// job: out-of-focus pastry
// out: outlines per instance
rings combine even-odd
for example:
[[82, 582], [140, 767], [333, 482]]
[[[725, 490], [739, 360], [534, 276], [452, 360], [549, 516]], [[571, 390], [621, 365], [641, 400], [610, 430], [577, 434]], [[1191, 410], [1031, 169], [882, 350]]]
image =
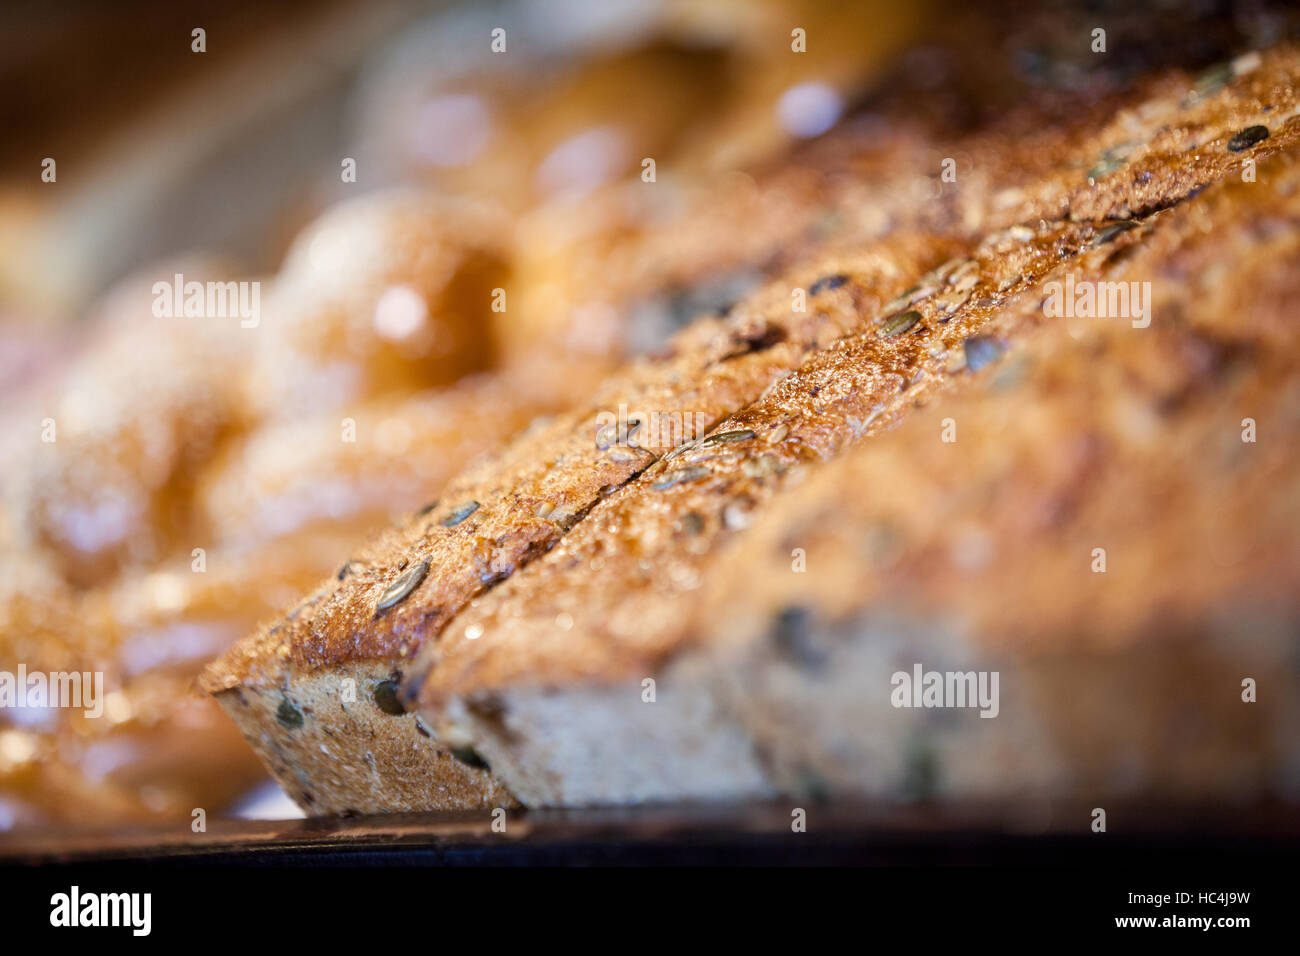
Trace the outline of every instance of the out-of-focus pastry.
[[268, 424], [228, 443], [220, 457], [205, 470], [197, 491], [196, 506], [215, 543], [246, 549], [305, 529], [349, 527], [361, 534], [401, 513], [419, 508], [436, 498], [446, 480], [476, 456], [495, 448], [538, 416], [561, 409], [596, 383], [581, 367], [563, 368], [554, 363], [535, 363], [531, 367], [521, 364], [507, 372], [478, 373], [450, 387], [399, 397], [380, 397], [331, 414]]
[[0, 825], [0, 829], [73, 822], [101, 824], [188, 819], [195, 808], [220, 813], [265, 775], [220, 710], [194, 687], [194, 676], [203, 661], [220, 652], [259, 621], [284, 607], [323, 573], [356, 533], [347, 526], [286, 535], [254, 550], [208, 549], [171, 555], [147, 571], [131, 573], [112, 584], [84, 592], [68, 587], [57, 570], [30, 552], [20, 561], [0, 557], [5, 586], [0, 591], [0, 659], [13, 674], [21, 663], [27, 674], [76, 674], [91, 681], [80, 692], [82, 705], [0, 708]]
[[403, 190], [355, 199], [329, 211], [297, 238], [266, 302], [257, 337], [257, 353], [245, 387], [249, 406], [258, 417], [293, 419], [354, 405], [367, 399], [449, 384], [467, 373], [487, 368], [493, 358], [489, 321], [496, 291], [505, 287], [508, 270], [509, 224], [486, 208], [425, 193]]
[[178, 273], [188, 282], [234, 281], [239, 274], [216, 264], [194, 261], [160, 265], [124, 282], [106, 301], [75, 357], [18, 399], [4, 423], [8, 442], [25, 450], [4, 478], [13, 521], [36, 546], [49, 549], [66, 580], [85, 587], [107, 579], [123, 567], [148, 565], [173, 547], [182, 546], [190, 524], [186, 500], [196, 472], [224, 436], [239, 428], [237, 375], [251, 349], [251, 329], [241, 327], [239, 317], [187, 316], [168, 309], [153, 290], [157, 282], [173, 288]]

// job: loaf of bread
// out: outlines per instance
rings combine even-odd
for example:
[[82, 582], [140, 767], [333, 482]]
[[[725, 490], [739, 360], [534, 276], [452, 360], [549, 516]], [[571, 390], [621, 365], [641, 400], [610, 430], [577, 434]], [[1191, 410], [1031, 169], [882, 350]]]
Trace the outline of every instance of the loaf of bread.
[[[564, 805], [725, 796], [860, 794], [890, 797], [1293, 799], [1300, 712], [1294, 641], [1300, 561], [1297, 336], [1290, 316], [1300, 238], [1300, 157], [1291, 152], [1259, 163], [1257, 182], [1227, 181], [1052, 270], [1050, 281], [1150, 282], [1151, 327], [1134, 329], [1129, 318], [1078, 316], [1043, 325], [1043, 285], [1012, 299], [975, 333], [962, 332], [934, 360], [957, 371], [952, 393], [834, 461], [813, 469], [753, 467], [770, 450], [702, 458], [710, 474], [661, 492], [662, 503], [623, 490], [552, 551], [467, 610], [416, 662], [422, 717], [450, 744], [474, 749], [524, 803]], [[977, 711], [913, 710], [893, 706], [891, 677], [924, 671], [999, 674], [1000, 694], [984, 721]], [[745, 468], [788, 485], [749, 526], [756, 491]], [[1262, 689], [1257, 703], [1243, 702], [1247, 678]]]
[[[822, 195], [839, 222], [803, 240], [786, 268], [720, 317], [702, 318], [601, 385], [591, 399], [538, 424], [449, 483], [439, 501], [358, 551], [295, 609], [216, 660], [202, 678], [290, 794], [312, 813], [505, 805], [564, 805], [790, 792], [999, 793], [1121, 776], [1143, 793], [1164, 784], [1157, 747], [1178, 724], [1160, 705], [1133, 716], [1141, 742], [1109, 751], [1065, 738], [1088, 725], [1040, 713], [1073, 668], [1094, 664], [1098, 707], [1131, 689], [1090, 654], [1121, 649], [1143, 668], [1181, 640], [1215, 673], [1211, 620], [1255, 599], [1281, 601], [1274, 623], [1292, 621], [1295, 565], [1280, 555], [1294, 528], [1283, 448], [1293, 431], [1284, 320], [1296, 223], [1289, 217], [1300, 54], [1286, 46], [1241, 57], [1197, 85], [1175, 70], [1087, 103], [1051, 129], [1041, 129], [1042, 106], [1025, 107], [953, 144], [983, 187], [915, 203], [912, 168], [897, 169], [866, 189], [844, 174]], [[890, 702], [888, 669], [899, 661], [1006, 672], [1006, 718], [934, 727]], [[1279, 443], [1259, 456], [1235, 426], [1220, 434], [1244, 447], [1220, 467], [1163, 456], [1205, 440], [1217, 387], [1256, 396], [1260, 423], [1276, 416]], [[1265, 794], [1287, 777], [1284, 706], [1226, 716], [1220, 741], [1253, 740], [1246, 791]], [[1241, 568], [1210, 579], [1199, 565], [1166, 560], [1199, 532], [1178, 528], [1179, 500], [1208, 517]], [[1122, 316], [1061, 313], [1061, 292], [1120, 280], [1138, 283]], [[814, 151], [828, 169], [853, 170], [867, 137], [851, 123]], [[1268, 628], [1246, 636], [1241, 666], [1251, 671], [1284, 649]], [[1251, 324], [1215, 313], [1228, 298], [1253, 305]], [[1223, 753], [1215, 749], [1176, 766], [1187, 777]], [[1237, 784], [1218, 771], [1195, 778], [1209, 790]], [[976, 586], [958, 576], [983, 561], [994, 567]], [[1256, 525], [1235, 521], [1236, 509], [1258, 509]], [[1219, 691], [1239, 702], [1241, 673]], [[1003, 565], [987, 558], [1006, 549], [1023, 558]], [[1023, 604], [1014, 573], [1033, 575]], [[1090, 630], [1083, 611], [1110, 611]], [[1239, 468], [1244, 489], [1223, 484]]]
[[[495, 456], [449, 482], [439, 501], [352, 557], [292, 615], [237, 646], [205, 672], [203, 679], [297, 799], [327, 813], [421, 807], [427, 800], [461, 800], [460, 788], [443, 782], [446, 750], [438, 748], [419, 719], [387, 704], [408, 658], [473, 598], [551, 548], [595, 506], [684, 440], [699, 437], [759, 395], [818, 346], [843, 335], [845, 326], [902, 291], [901, 277], [918, 273], [950, 250], [939, 244], [899, 243], [891, 253], [869, 252], [859, 259], [860, 291], [841, 290], [839, 313], [791, 310], [786, 286], [763, 289], [751, 310], [690, 326], [673, 341], [671, 351], [639, 362], [601, 385], [592, 403], [539, 422]], [[353, 781], [369, 771], [368, 793], [358, 793]], [[353, 720], [371, 721], [364, 734], [351, 731]], [[402, 773], [393, 773], [393, 760], [402, 760]]]

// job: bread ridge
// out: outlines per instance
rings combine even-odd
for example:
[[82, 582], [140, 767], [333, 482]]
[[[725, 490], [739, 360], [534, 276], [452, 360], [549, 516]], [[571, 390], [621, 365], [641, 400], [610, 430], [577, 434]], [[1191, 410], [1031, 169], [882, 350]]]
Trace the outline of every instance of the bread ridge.
[[[1072, 180], [1068, 187], [1059, 188], [1055, 199], [1032, 196], [1025, 200], [1021, 211], [1030, 215], [1052, 211], [1053, 219], [1071, 217], [1075, 218], [1106, 217], [1127, 210], [1130, 217], [1137, 211], [1148, 213], [1193, 193], [1225, 172], [1235, 161], [1216, 154], [1201, 160], [1186, 153], [1185, 130], [1172, 129], [1165, 125], [1160, 134], [1167, 146], [1160, 161], [1175, 164], [1162, 179], [1142, 182], [1113, 177], [1083, 182]], [[1281, 67], [1266, 60], [1295, 60], [1294, 51], [1267, 55], [1265, 64], [1237, 82], [1250, 84], [1250, 94], [1274, 82]], [[476, 477], [491, 472], [495, 466], [490, 463], [484, 468], [472, 472], [469, 482], [453, 482], [448, 495], [463, 496], [471, 492], [474, 484], [483, 484]], [[687, 330], [679, 337], [678, 342], [700, 341], [713, 331], [706, 323]], [[1199, 112], [1214, 115], [1216, 127], [1227, 127], [1233, 111], [1220, 109], [1217, 116], [1206, 107]], [[517, 442], [511, 446], [517, 459], [536, 453], [537, 445], [524, 445]], [[621, 380], [616, 376], [613, 389], [605, 389], [601, 402], [612, 406], [620, 397], [615, 393]], [[651, 380], [656, 373], [655, 362], [635, 364], [627, 375], [636, 376], [640, 370], [647, 370]], [[1205, 116], [1192, 115], [1186, 125], [1200, 130], [1207, 125]], [[1257, 147], [1263, 156], [1277, 150], [1277, 142], [1276, 138]], [[789, 317], [789, 312], [778, 308], [776, 318], [778, 322]], [[781, 287], [780, 279], [768, 285], [768, 292]], [[1000, 222], [1016, 216], [1003, 213], [997, 217]], [[1076, 211], [1075, 206], [1086, 207], [1086, 217]], [[1049, 185], [1069, 172], [1049, 178]], [[1111, 136], [1106, 130], [1098, 138], [1104, 140]], [[632, 403], [650, 396], [632, 396]], [[1164, 118], [1158, 114], [1152, 121]]]
[[[958, 247], [952, 243], [916, 240], [897, 251], [864, 254], [862, 280], [850, 293], [853, 299], [808, 312], [791, 312], [784, 284], [760, 291], [769, 301], [753, 311], [743, 303], [729, 319], [703, 321], [676, 337], [672, 353], [639, 361], [622, 374], [606, 380], [592, 402], [536, 423], [498, 453], [485, 459], [450, 481], [435, 506], [380, 536], [287, 617], [264, 630], [297, 666], [316, 667], [356, 657], [404, 656], [402, 650], [470, 599], [535, 552], [547, 549], [593, 505], [676, 445], [680, 435], [663, 428], [648, 443], [632, 445], [598, 441], [603, 419], [623, 407], [633, 413], [646, 408], [663, 415], [702, 414], [710, 426], [753, 399], [819, 344], [833, 340], [898, 290], [903, 278]], [[404, 561], [430, 561], [424, 600], [403, 602], [391, 614], [375, 616], [375, 598], [402, 569], [394, 567]], [[240, 683], [265, 683], [256, 658], [235, 652], [209, 666], [204, 676], [204, 689], [222, 690]], [[487, 537], [507, 543], [487, 559], [474, 548]], [[332, 630], [323, 637], [312, 626], [325, 620]], [[556, 509], [536, 515], [537, 504], [555, 502]], [[403, 611], [419, 606], [420, 617], [412, 622]], [[428, 584], [439, 586], [435, 601], [428, 601]], [[350, 620], [332, 623], [342, 613]], [[388, 568], [366, 567], [382, 561]]]
[[[808, 473], [748, 529], [712, 551], [693, 588], [658, 579], [661, 613], [635, 606], [620, 629], [589, 588], [544, 577], [576, 536], [468, 613], [442, 636], [444, 652], [425, 679], [421, 710], [445, 738], [477, 749], [526, 805], [566, 805], [684, 798], [855, 795], [893, 798], [1063, 796], [1090, 787], [1097, 800], [1136, 793], [1181, 799], [1278, 798], [1300, 762], [1294, 668], [1284, 663], [1273, 703], [1253, 718], [1222, 675], [1272, 672], [1290, 655], [1286, 637], [1300, 617], [1294, 596], [1300, 568], [1292, 542], [1300, 524], [1294, 491], [1300, 458], [1284, 434], [1257, 451], [1238, 437], [1244, 411], [1275, 428], [1300, 427], [1293, 357], [1300, 343], [1285, 307], [1297, 284], [1286, 268], [1300, 245], [1300, 164], [1293, 149], [1258, 164], [1259, 183], [1219, 182], [1191, 203], [1153, 215], [1149, 236], [1135, 229], [1072, 265], [1088, 281], [1171, 275], [1160, 307], [1176, 317], [1139, 331], [1109, 319], [1041, 324], [1016, 336], [1010, 329], [1042, 311], [1037, 296], [1024, 297], [996, 329], [1007, 355], [897, 428]], [[1000, 721], [916, 718], [887, 704], [890, 672], [913, 660], [942, 669], [1000, 671], [1005, 696]], [[1078, 513], [1104, 523], [1112, 560], [1131, 562], [1127, 578], [1088, 574], [1090, 539], [1073, 539], [1074, 563], [1030, 546]], [[686, 697], [692, 712], [711, 713], [732, 762], [749, 753], [746, 774], [699, 769], [697, 729], [665, 744], [661, 731]], [[1230, 562], [1203, 568], [1191, 557], [1220, 509]], [[1249, 322], [1212, 297], [1219, 275], [1183, 283], [1209, 266], [1247, 271], [1231, 298]], [[1167, 746], [1179, 712], [1203, 711], [1205, 731], [1181, 748]], [[1151, 446], [1141, 425], [1144, 406], [1169, 419], [1169, 445]], [[1218, 433], [1223, 443], [1213, 466], [1190, 472], [1180, 464]], [[993, 557], [964, 546], [984, 525], [1004, 530]], [[1140, 509], [1171, 495], [1159, 532], [1146, 536]], [[948, 446], [937, 438], [950, 419], [973, 437]], [[1126, 428], [1082, 411], [1095, 405], [1137, 421]], [[793, 546], [806, 550], [809, 574], [791, 574]], [[474, 671], [456, 653], [471, 646], [487, 662]], [[1016, 593], [1052, 598], [1060, 607], [1006, 600]], [[962, 561], [977, 563], [984, 575], [953, 578]], [[1231, 624], [1238, 609], [1253, 609], [1250, 628]], [[606, 718], [594, 731], [580, 719], [594, 708]], [[1101, 375], [1080, 362], [1082, 356], [1105, 357]], [[492, 670], [496, 655], [508, 658], [511, 670]], [[659, 699], [646, 702], [646, 680], [653, 681]], [[467, 643], [462, 628], [483, 629]], [[639, 540], [624, 528], [615, 541]]]
[[[588, 521], [524, 576], [506, 583], [451, 626], [440, 645], [429, 645], [411, 680], [427, 707], [446, 689], [507, 684], [515, 680], [562, 681], [589, 677], [621, 660], [632, 669], [646, 666], [632, 644], [607, 641], [599, 621], [622, 618], [627, 630], [653, 649], [650, 606], [633, 607], [628, 593], [648, 580], [636, 567], [670, 565], [673, 551], [682, 551], [675, 563], [689, 567], [694, 553], [707, 554], [726, 522], [708, 521], [686, 542], [672, 524], [694, 509], [717, 512], [709, 497], [745, 507], [745, 497], [761, 503], [801, 462], [825, 459], [862, 436], [883, 430], [950, 377], [948, 352], [975, 334], [1015, 295], [1025, 293], [1075, 257], [1098, 259], [1122, 254], [1152, 230], [1158, 214], [1187, 201], [1237, 169], [1241, 161], [1226, 147], [1190, 156], [1180, 132], [1164, 123], [1164, 110], [1150, 110], [1162, 152], [1149, 145], [1142, 155], [1152, 175], [1115, 178], [1108, 195], [1097, 198], [1088, 184], [1060, 183], [1069, 213], [989, 234], [977, 252], [978, 277], [969, 300], [945, 318], [928, 298], [924, 315], [905, 338], [882, 340], [874, 330], [851, 336], [812, 356], [759, 401], [716, 426], [713, 435], [754, 433], [752, 439], [718, 446], [694, 460], [690, 451], [650, 467], [617, 495], [594, 510]], [[1300, 136], [1294, 92], [1279, 114], [1284, 124], [1255, 148], [1254, 161], [1264, 163]], [[1300, 70], [1300, 59], [1290, 50], [1271, 55], [1239, 84], [1248, 100], [1285, 65], [1292, 79]], [[1212, 126], [1206, 108], [1187, 110], [1186, 126], [1202, 135], [1230, 125], [1220, 116]], [[589, 639], [567, 629], [557, 633], [547, 616], [592, 620]], [[476, 634], [510, 635], [511, 651], [489, 652], [501, 642], [462, 639], [469, 628]], [[1072, 209], [1075, 201], [1090, 214], [1109, 215], [1122, 205], [1129, 216], [1092, 222]], [[734, 451], [771, 475], [737, 474]], [[602, 573], [625, 583], [613, 590], [585, 572], [599, 560]], [[546, 661], [555, 674], [537, 670], [538, 656], [545, 647], [565, 648]], [[935, 355], [922, 348], [917, 333], [938, 341]], [[1043, 322], [1041, 310], [1025, 310], [1027, 324]], [[753, 459], [776, 455], [771, 465], [758, 465]], [[1046, 200], [1037, 196], [1027, 202], [1038, 210]], [[944, 289], [938, 276], [921, 282]], [[635, 553], [623, 541], [638, 541]], [[534, 588], [548, 598], [535, 601]], [[1015, 329], [998, 330], [1014, 339]]]

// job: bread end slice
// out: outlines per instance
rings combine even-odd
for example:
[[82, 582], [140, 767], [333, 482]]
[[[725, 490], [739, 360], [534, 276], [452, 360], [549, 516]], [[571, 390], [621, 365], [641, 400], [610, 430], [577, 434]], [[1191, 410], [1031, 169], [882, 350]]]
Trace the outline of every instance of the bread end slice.
[[286, 792], [310, 815], [347, 815], [424, 810], [459, 810], [518, 806], [516, 799], [496, 780], [473, 750], [453, 750], [439, 743], [419, 716], [401, 711], [393, 692], [397, 682], [389, 664], [363, 663], [306, 673], [281, 685], [242, 684], [215, 691], [215, 697]]

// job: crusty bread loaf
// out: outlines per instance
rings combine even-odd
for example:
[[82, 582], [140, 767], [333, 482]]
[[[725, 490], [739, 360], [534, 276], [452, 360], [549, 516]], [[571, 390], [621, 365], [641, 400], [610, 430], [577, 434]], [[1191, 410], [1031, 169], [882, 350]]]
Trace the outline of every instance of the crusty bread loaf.
[[[726, 630], [699, 601], [743, 558], [750, 525], [781, 510], [797, 483], [864, 438], [868, 457], [886, 428], [915, 419], [914, 409], [990, 380], [966, 375], [1001, 350], [997, 342], [1070, 335], [1072, 324], [1043, 315], [1045, 284], [1067, 273], [1098, 281], [1173, 228], [1194, 235], [1200, 193], [1246, 168], [1292, 147], [1297, 134], [1295, 84], [1300, 58], [1287, 48], [1240, 61], [1225, 90], [1188, 95], [1185, 80], [1165, 75], [1107, 104], [1124, 108], [1109, 125], [1038, 135], [1043, 150], [1024, 160], [1005, 132], [1026, 126], [1023, 114], [966, 142], [978, 167], [1004, 169], [1011, 185], [981, 203], [937, 203], [926, 231], [900, 230], [865, 245], [858, 225], [828, 237], [798, 265], [737, 305], [725, 320], [701, 321], [678, 335], [667, 354], [635, 363], [598, 390], [595, 401], [533, 428], [499, 455], [452, 482], [439, 504], [358, 554], [286, 619], [254, 635], [209, 668], [204, 679], [295, 798], [315, 812], [476, 805], [502, 797], [502, 785], [526, 803], [582, 803], [791, 790], [799, 755], [766, 759], [754, 741], [768, 741], [721, 691], [712, 637]], [[701, 413], [702, 437], [607, 424], [620, 407], [649, 414]], [[627, 689], [656, 674], [676, 703], [650, 710]], [[378, 721], [399, 678], [421, 711]], [[757, 651], [735, 667], [761, 677], [772, 669]], [[865, 765], [853, 759], [839, 779], [862, 782]], [[470, 766], [447, 778], [449, 748]], [[1240, 222], [1246, 201], [1228, 202], [1228, 220]], [[807, 312], [792, 311], [798, 291], [807, 293]], [[359, 702], [343, 705], [351, 679]], [[1241, 131], [1267, 124], [1268, 138]], [[426, 749], [416, 770], [412, 744]]]
[[[751, 528], [733, 530], [694, 560], [689, 531], [668, 542], [671, 515], [726, 512], [735, 484], [654, 509], [625, 489], [551, 552], [461, 616], [423, 656], [422, 713], [447, 741], [477, 750], [523, 803], [542, 805], [769, 794], [912, 796], [1160, 796], [1167, 799], [1294, 797], [1300, 723], [1292, 632], [1300, 618], [1299, 496], [1297, 335], [1288, 304], [1299, 288], [1292, 264], [1300, 247], [1300, 157], [1290, 153], [1259, 164], [1259, 182], [1216, 184], [1193, 204], [1156, 214], [1146, 229], [1059, 266], [1080, 281], [1150, 281], [1155, 291], [1151, 328], [1134, 329], [1125, 318], [1074, 318], [1042, 327], [1042, 286], [999, 309], [992, 324], [954, 350], [958, 365], [979, 365], [951, 394], [776, 497]], [[891, 674], [918, 663], [933, 671], [999, 671], [1002, 707], [993, 721], [969, 712], [899, 710], [890, 704]], [[1242, 703], [1242, 679], [1268, 687], [1268, 701]], [[1247, 419], [1273, 437], [1242, 441]], [[627, 569], [629, 553], [646, 562], [642, 578]], [[1105, 547], [1106, 573], [1097, 573], [1095, 547]], [[645, 679], [655, 679], [656, 701], [645, 701]], [[611, 592], [606, 572], [628, 583]]]
[[[401, 679], [406, 660], [471, 600], [550, 548], [594, 506], [688, 437], [702, 433], [756, 398], [811, 350], [836, 338], [901, 290], [901, 276], [916, 274], [953, 249], [947, 243], [903, 241], [886, 254], [869, 250], [857, 262], [858, 285], [826, 294], [825, 309], [791, 312], [786, 285], [768, 287], [728, 319], [703, 322], [680, 333], [668, 353], [641, 361], [599, 388], [594, 403], [537, 424], [499, 454], [449, 483], [438, 503], [356, 555], [289, 617], [242, 642], [204, 672], [204, 688], [221, 694], [222, 702], [293, 795], [319, 812], [393, 810], [466, 804], [458, 782], [445, 782], [446, 749], [439, 749], [410, 714], [377, 721], [362, 737], [338, 722], [351, 712], [342, 698], [346, 688], [356, 688], [361, 707], [374, 711], [373, 688]], [[355, 787], [356, 773], [373, 764], [376, 781], [362, 794]], [[405, 763], [414, 745], [427, 752], [425, 774]], [[279, 722], [275, 715], [296, 708], [303, 716]], [[365, 750], [339, 752], [361, 739]], [[482, 769], [456, 769], [488, 780]], [[639, 436], [637, 445], [626, 442], [628, 430]]]
[[[445, 479], [534, 416], [591, 397], [604, 356], [582, 361], [545, 355], [515, 335], [518, 352], [489, 372], [413, 395], [357, 397], [384, 389], [383, 372], [396, 358], [367, 327], [367, 314], [388, 283], [422, 285], [436, 306], [450, 303], [437, 281], [447, 267], [418, 236], [448, 243], [451, 266], [487, 241], [471, 232], [448, 235], [456, 220], [421, 223], [418, 216], [444, 208], [430, 198], [387, 195], [360, 202], [316, 225], [298, 247], [257, 330], [229, 321], [169, 321], [161, 334], [148, 320], [151, 277], [126, 283], [111, 298], [82, 355], [69, 362], [68, 388], [55, 406], [38, 393], [7, 407], [1, 443], [20, 465], [5, 475], [0, 530], [0, 564], [13, 588], [0, 590], [0, 649], [9, 662], [103, 668], [119, 720], [86, 722], [62, 711], [38, 727], [0, 725], [9, 758], [0, 765], [0, 795], [9, 819], [24, 824], [87, 819], [106, 822], [186, 816], [196, 806], [218, 811], [253, 780], [256, 765], [212, 702], [196, 698], [191, 683], [198, 665], [319, 580], [355, 538], [436, 496]], [[311, 402], [311, 417], [283, 419], [321, 384], [302, 372], [304, 354], [319, 368], [345, 369], [358, 390]], [[355, 239], [359, 257], [345, 279], [323, 281], [311, 259], [312, 240], [325, 234], [336, 249]], [[642, 269], [631, 284], [608, 283], [600, 294], [615, 304], [671, 281], [675, 259]], [[538, 330], [534, 346], [551, 337], [563, 342], [589, 331], [556, 300], [551, 323]], [[237, 399], [253, 351], [252, 381], [271, 371], [284, 378], [250, 405]], [[447, 367], [410, 360], [400, 369], [404, 384], [439, 382]], [[61, 443], [36, 446], [31, 424], [56, 413]], [[409, 720], [403, 725], [418, 763], [426, 744]], [[122, 759], [106, 778], [96, 757], [111, 749]], [[199, 262], [161, 270], [200, 278]], [[728, 256], [728, 237], [715, 232], [713, 253]], [[289, 296], [311, 277], [320, 282], [309, 295]], [[26, 571], [49, 570], [49, 582], [32, 584]], [[762, 255], [747, 242], [731, 262]], [[192, 567], [194, 546], [204, 548], [206, 568]], [[363, 694], [382, 680], [366, 674]], [[646, 228], [640, 240], [653, 243], [657, 230]], [[457, 791], [448, 805], [473, 802]], [[442, 775], [456, 784], [458, 764]], [[381, 806], [402, 802], [381, 792]], [[95, 586], [80, 593], [69, 582]]]
[[[752, 710], [730, 738], [709, 715], [745, 705], [716, 693], [716, 662], [663, 627], [697, 612], [654, 595], [661, 574], [712, 593], [731, 579], [712, 562], [738, 546], [831, 458], [913, 417], [912, 401], [941, 402], [961, 383], [961, 348], [950, 348], [937, 377], [908, 337], [881, 347], [868, 333], [886, 298], [947, 260], [943, 301], [956, 310], [966, 282], [1009, 281], [987, 313], [963, 309], [944, 323], [929, 303], [911, 331], [934, 349], [979, 321], [994, 323], [1040, 272], [1011, 275], [1019, 234], [1089, 235], [1071, 216], [1140, 217], [1221, 174], [1201, 148], [1229, 123], [1287, 124], [1286, 81], [1249, 55], [1195, 80], [1161, 66], [1193, 68], [1287, 34], [1296, 13], [1268, 3], [1205, 9], [1193, 28], [1178, 28], [1179, 12], [1067, 6], [1006, 21], [983, 3], [942, 10], [778, 1], [717, 14], [671, 4], [643, 19], [575, 16], [529, 27], [507, 15], [511, 56], [432, 31], [479, 66], [424, 55], [420, 29], [374, 55], [349, 99], [360, 133], [344, 136], [360, 177], [308, 162], [281, 204], [231, 170], [153, 189], [146, 182], [104, 206], [124, 180], [110, 170], [89, 203], [103, 223], [134, 217], [137, 235], [175, 234], [151, 212], [251, 203], [257, 214], [204, 217], [226, 239], [232, 222], [279, 222], [274, 235], [236, 229], [245, 253], [274, 250], [326, 200], [353, 196], [310, 226], [263, 289], [261, 322], [150, 316], [151, 284], [162, 278], [237, 278], [226, 265], [156, 265], [122, 287], [100, 322], [70, 323], [44, 343], [18, 343], [23, 383], [5, 380], [0, 430], [0, 666], [103, 668], [108, 718], [84, 721], [76, 710], [0, 711], [0, 826], [187, 818], [195, 806], [219, 813], [259, 766], [215, 703], [191, 687], [200, 662], [286, 607], [299, 613], [229, 659], [269, 682], [220, 693], [290, 789], [314, 811], [507, 804], [508, 788], [483, 772], [473, 738], [449, 759], [457, 723], [401, 714], [396, 685], [454, 618], [502, 604], [523, 609], [522, 634], [556, 588], [618, 628], [644, 614], [642, 642], [611, 641], [606, 657], [633, 660], [652, 646], [693, 668], [701, 693], [682, 697], [686, 676], [660, 683], [681, 705], [661, 712], [653, 747], [626, 748], [635, 780], [656, 780], [685, 745], [699, 756], [671, 787], [599, 778], [549, 796], [515, 773], [527, 800], [576, 799], [575, 794], [692, 793], [790, 787], [781, 767], [807, 763], [794, 732], [763, 744], [770, 756], [756, 763], [743, 744], [779, 731]], [[449, 655], [427, 692], [477, 699], [509, 671], [514, 650]], [[791, 430], [773, 443], [694, 444], [702, 430], [737, 436], [778, 408]], [[527, 653], [595, 663], [582, 648], [605, 633], [587, 622]], [[592, 549], [583, 525], [611, 514], [640, 536], [608, 552]], [[357, 549], [358, 538], [429, 503], [430, 510], [375, 549]], [[554, 672], [557, 728], [581, 705], [575, 681]], [[612, 506], [667, 477], [694, 477], [625, 512]], [[394, 633], [370, 635], [373, 608], [392, 576], [403, 576], [382, 617]], [[519, 441], [467, 468], [537, 413], [558, 413]], [[574, 774], [587, 742], [565, 731], [566, 756], [543, 759]], [[758, 650], [722, 676], [780, 674]], [[1164, 157], [1154, 184], [1124, 175], [1151, 150]], [[1111, 32], [1111, 51], [1099, 55], [1080, 42], [1098, 20]], [[544, 560], [548, 547], [600, 564], [582, 573]], [[489, 134], [475, 154], [445, 107]], [[41, 281], [51, 289], [90, 274], [75, 265]], [[808, 32], [809, 56], [790, 49], [792, 20]], [[540, 560], [537, 576], [513, 591], [507, 576]], [[601, 670], [606, 704], [622, 706], [623, 689]], [[597, 385], [625, 353], [650, 356]], [[909, 377], [908, 394], [877, 403], [897, 376]], [[619, 408], [662, 418], [622, 428]], [[1108, 249], [1155, 241], [1146, 225]], [[88, 239], [105, 268], [125, 258]], [[439, 553], [433, 570], [408, 562], [427, 548]], [[459, 530], [439, 524], [478, 502]], [[842, 109], [848, 112], [828, 136], [812, 135]], [[365, 30], [343, 43], [355, 65]], [[680, 526], [667, 509], [697, 501]], [[808, 745], [837, 740], [821, 723]], [[826, 605], [811, 600], [811, 633]], [[737, 498], [709, 512], [712, 493]], [[710, 319], [663, 345], [699, 315]], [[981, 246], [1001, 232], [1009, 249]], [[617, 727], [609, 708], [591, 718]]]

